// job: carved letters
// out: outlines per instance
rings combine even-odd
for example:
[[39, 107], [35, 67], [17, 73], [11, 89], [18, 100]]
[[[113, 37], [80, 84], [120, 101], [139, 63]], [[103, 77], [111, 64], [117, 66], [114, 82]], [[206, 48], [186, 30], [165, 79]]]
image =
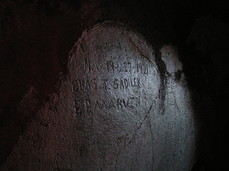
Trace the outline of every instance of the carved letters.
[[[136, 63], [128, 61], [124, 61], [120, 60], [120, 62], [109, 60], [99, 63], [101, 64], [92, 63], [89, 58], [84, 58], [83, 66], [83, 70], [85, 74], [92, 73], [99, 73], [98, 76], [103, 72], [114, 75], [110, 77], [87, 77], [89, 78], [79, 77], [75, 78], [72, 83], [73, 85], [73, 90], [76, 98], [75, 101], [75, 108], [76, 113], [80, 114], [87, 113], [91, 113], [95, 110], [100, 110], [102, 111], [114, 109], [129, 108], [134, 108], [142, 105], [141, 100], [141, 94], [131, 95], [133, 96], [120, 97], [108, 99], [103, 99], [93, 100], [89, 97], [93, 96], [93, 92], [99, 90], [105, 92], [109, 90], [114, 91], [119, 91], [122, 95], [122, 91], [128, 91], [133, 90], [138, 91], [145, 86], [146, 82], [140, 79], [143, 75], [148, 76], [149, 72], [149, 64], [141, 62], [136, 62]], [[79, 100], [80, 95], [86, 94], [87, 93], [90, 95], [83, 100]], [[125, 72], [128, 75], [121, 75]], [[117, 74], [122, 74], [118, 76]]]

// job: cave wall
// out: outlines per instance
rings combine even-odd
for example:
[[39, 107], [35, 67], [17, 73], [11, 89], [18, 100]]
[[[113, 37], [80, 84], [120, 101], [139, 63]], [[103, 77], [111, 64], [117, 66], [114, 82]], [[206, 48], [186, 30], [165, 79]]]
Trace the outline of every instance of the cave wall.
[[[198, 170], [203, 169], [207, 170], [225, 168], [228, 160], [226, 149], [227, 145], [227, 121], [226, 117], [228, 112], [228, 69], [227, 65], [228, 61], [228, 20], [227, 16], [228, 4], [220, 2], [194, 1], [145, 1], [141, 2], [135, 1], [111, 1], [107, 0], [101, 1], [22, 1], [2, 0], [0, 4], [0, 88], [1, 93], [0, 104], [0, 145], [1, 149], [0, 158], [1, 165], [5, 164], [8, 157], [31, 122], [35, 120], [39, 123], [39, 118], [36, 114], [46, 102], [50, 100], [50, 95], [58, 89], [56, 85], [62, 74], [66, 74], [69, 54], [76, 40], [78, 40], [84, 30], [99, 22], [110, 20], [123, 23], [140, 32], [151, 45], [158, 51], [165, 45], [172, 44], [177, 46], [180, 59], [182, 63], [192, 95], [196, 116], [198, 132], [197, 147], [197, 159], [193, 169]], [[32, 91], [33, 96], [32, 100], [28, 97]]]

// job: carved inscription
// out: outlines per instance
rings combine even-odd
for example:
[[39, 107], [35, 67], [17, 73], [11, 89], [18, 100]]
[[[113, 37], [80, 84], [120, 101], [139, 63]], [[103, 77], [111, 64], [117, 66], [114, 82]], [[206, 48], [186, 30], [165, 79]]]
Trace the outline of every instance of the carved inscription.
[[[132, 96], [134, 97], [120, 98], [96, 100], [86, 99], [80, 102], [80, 106], [75, 100], [76, 111], [78, 114], [91, 113], [96, 110], [105, 111], [113, 109], [113, 110], [125, 108], [133, 108], [137, 107], [141, 105], [141, 99], [140, 95], [139, 97]], [[83, 107], [82, 105], [83, 102]]]
[[[79, 75], [72, 81], [75, 98], [75, 112], [80, 115], [93, 113], [95, 111], [104, 111], [124, 109], [132, 109], [137, 108], [145, 104], [142, 102], [142, 98], [141, 89], [145, 88], [147, 83], [145, 77], [148, 77], [149, 71], [149, 64], [145, 62], [141, 61], [136, 61], [129, 59], [119, 60], [123, 58], [122, 57], [118, 60], [105, 60], [100, 63], [94, 62], [88, 57], [84, 57], [81, 66], [77, 66], [78, 70], [83, 69], [83, 76]], [[95, 95], [97, 91], [109, 94], [110, 91], [119, 93], [119, 95], [106, 97], [101, 96], [100, 95], [98, 99]], [[103, 49], [107, 50], [108, 45], [106, 44]], [[127, 92], [131, 92], [132, 91], [135, 93], [130, 94]], [[110, 47], [114, 48], [116, 47], [111, 45]], [[117, 48], [121, 48], [120, 44]], [[81, 49], [84, 46], [80, 45]], [[105, 57], [108, 59], [111, 57]]]
[[107, 90], [123, 90], [131, 88], [135, 88], [137, 89], [141, 88], [141, 83], [140, 78], [116, 78], [112, 79], [106, 78], [107, 79], [95, 78], [92, 78], [88, 79], [77, 79], [73, 81], [73, 87], [75, 92], [83, 91], [98, 90], [98, 89], [106, 91]]
[[84, 71], [87, 72], [96, 72], [96, 71], [100, 72], [104, 72], [121, 73], [131, 73], [148, 74], [149, 72], [149, 66], [145, 63], [139, 62], [135, 63], [127, 61], [120, 62], [116, 62], [111, 60], [106, 61], [104, 66], [93, 64], [91, 63], [90, 59], [86, 58], [84, 58]]
[[101, 41], [93, 41], [93, 44], [89, 41], [82, 40], [78, 45], [74, 56], [76, 60], [74, 67], [72, 70], [72, 83], [75, 101], [75, 113], [78, 115], [91, 114], [97, 111], [101, 111], [105, 112], [112, 111], [129, 110], [133, 109], [135, 110], [144, 106], [150, 106], [146, 102], [147, 100], [146, 89], [149, 89], [149, 77], [152, 77], [152, 67], [148, 60], [142, 57], [141, 54], [131, 50], [132, 46], [125, 43], [123, 44], [118, 41], [114, 41], [108, 42], [103, 40]]

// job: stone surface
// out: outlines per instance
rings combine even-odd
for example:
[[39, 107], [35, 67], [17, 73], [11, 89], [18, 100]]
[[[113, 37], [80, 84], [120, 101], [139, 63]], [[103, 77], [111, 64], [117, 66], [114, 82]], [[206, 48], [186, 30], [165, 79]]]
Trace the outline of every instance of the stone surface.
[[[194, 157], [195, 133], [193, 113], [190, 96], [182, 70], [182, 65], [179, 61], [175, 49], [171, 46], [164, 46], [158, 53], [140, 35], [122, 25], [107, 23], [97, 25], [85, 32], [70, 53], [68, 64], [68, 74], [61, 77], [58, 92], [52, 95], [50, 101], [41, 108], [33, 121], [29, 125], [5, 163], [0, 169], [4, 171], [12, 170], [57, 171], [71, 171], [86, 170], [90, 171], [117, 170], [137, 170], [173, 171], [190, 170], [192, 166]], [[32, 98], [32, 90], [26, 97]]]

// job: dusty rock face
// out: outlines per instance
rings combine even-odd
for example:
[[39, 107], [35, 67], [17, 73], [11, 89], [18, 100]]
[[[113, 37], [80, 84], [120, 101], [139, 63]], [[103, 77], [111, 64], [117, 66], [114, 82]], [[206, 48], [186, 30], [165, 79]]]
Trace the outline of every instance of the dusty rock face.
[[[59, 89], [39, 111], [36, 120], [32, 121], [22, 136], [5, 164], [1, 166], [0, 170], [46, 171], [71, 171], [86, 170], [90, 171], [115, 170], [145, 170], [165, 171], [190, 170], [192, 166], [194, 157], [195, 134], [193, 112], [189, 93], [182, 70], [182, 66], [173, 47], [165, 46], [157, 53], [140, 35], [128, 29], [123, 25], [104, 23], [95, 26], [89, 30], [84, 32], [81, 38], [71, 51], [68, 63], [68, 74], [63, 76], [59, 83]], [[32, 98], [32, 94], [27, 97]]]

